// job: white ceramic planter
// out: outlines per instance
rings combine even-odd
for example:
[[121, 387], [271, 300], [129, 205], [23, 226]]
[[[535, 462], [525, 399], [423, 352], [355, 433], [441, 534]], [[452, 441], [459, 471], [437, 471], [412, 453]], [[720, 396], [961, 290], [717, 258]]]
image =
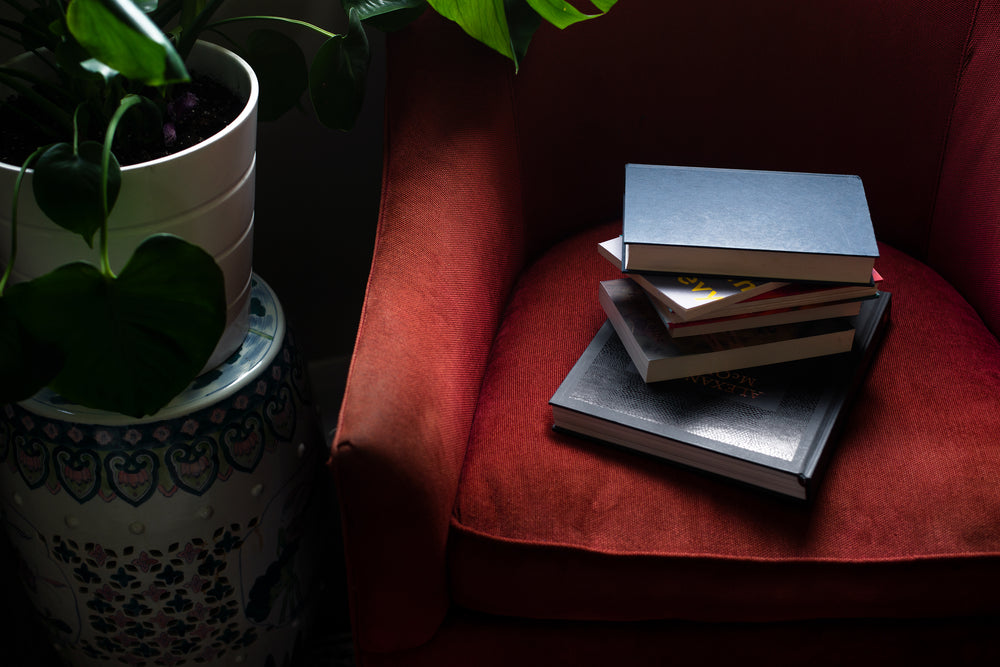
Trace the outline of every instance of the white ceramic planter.
[[[120, 270], [141, 242], [155, 233], [172, 233], [209, 251], [224, 272], [227, 303], [227, 327], [205, 369], [214, 368], [237, 350], [247, 334], [253, 239], [256, 127], [258, 91], [257, 79], [247, 63], [224, 48], [199, 41], [188, 60], [189, 69], [210, 76], [246, 99], [246, 106], [233, 123], [203, 143], [167, 157], [123, 168], [121, 193], [109, 219], [109, 250], [113, 269]], [[99, 263], [99, 252], [87, 248], [80, 237], [55, 225], [40, 210], [31, 195], [30, 172], [23, 183], [19, 207], [18, 256], [12, 281], [30, 280], [70, 261], [83, 260]], [[9, 254], [11, 197], [19, 166], [0, 163], [0, 257], [5, 261]]]
[[20, 559], [20, 572], [27, 592], [61, 657], [72, 667], [135, 665], [264, 667], [288, 664], [317, 604], [322, 604], [320, 547], [325, 512], [312, 488], [321, 478], [326, 450], [308, 398], [305, 371], [275, 295], [263, 281], [253, 278], [251, 329], [238, 355], [201, 377], [160, 413], [138, 420], [66, 403], [45, 390], [27, 402], [0, 406], [0, 521]]

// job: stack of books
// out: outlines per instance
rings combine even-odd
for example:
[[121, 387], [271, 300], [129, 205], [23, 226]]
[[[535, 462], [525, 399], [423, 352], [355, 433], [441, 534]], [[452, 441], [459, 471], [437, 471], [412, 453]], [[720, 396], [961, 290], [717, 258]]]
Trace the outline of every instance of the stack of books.
[[[859, 315], [862, 301], [877, 296], [881, 276], [873, 269], [866, 284], [846, 284], [700, 275], [631, 273], [628, 278], [600, 282], [599, 300], [646, 382], [650, 382], [846, 352], [852, 348], [854, 330], [846, 318]], [[620, 237], [598, 245], [602, 255], [617, 265], [621, 264], [622, 242]]]
[[881, 278], [873, 267], [878, 252], [863, 186], [857, 176], [642, 165], [627, 165], [622, 236], [599, 244], [598, 252], [623, 270], [624, 278], [600, 283], [599, 300], [609, 319], [551, 400], [556, 427], [669, 459], [795, 497], [807, 498], [827, 447], [887, 319], [890, 296], [878, 290]]

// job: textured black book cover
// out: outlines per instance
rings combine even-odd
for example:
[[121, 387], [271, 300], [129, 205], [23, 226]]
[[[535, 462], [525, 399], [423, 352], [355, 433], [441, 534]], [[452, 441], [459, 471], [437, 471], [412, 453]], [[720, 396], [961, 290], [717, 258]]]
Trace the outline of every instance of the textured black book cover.
[[806, 498], [810, 493], [820, 460], [848, 406], [853, 390], [864, 374], [888, 316], [890, 295], [884, 292], [864, 303], [860, 314], [853, 319], [856, 328], [855, 345], [851, 352], [826, 357], [648, 384], [643, 381], [610, 323], [605, 323], [550, 401], [556, 428], [647, 453], [793, 497]]

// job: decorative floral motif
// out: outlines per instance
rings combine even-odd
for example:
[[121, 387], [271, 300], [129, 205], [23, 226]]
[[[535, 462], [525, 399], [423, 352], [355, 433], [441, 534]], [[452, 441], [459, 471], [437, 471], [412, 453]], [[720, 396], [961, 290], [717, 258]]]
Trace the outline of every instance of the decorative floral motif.
[[217, 477], [218, 463], [218, 449], [215, 441], [210, 438], [206, 438], [193, 442], [189, 441], [179, 442], [172, 446], [165, 457], [167, 467], [171, 477], [176, 485], [189, 493], [201, 495], [208, 490]]
[[[119, 662], [158, 665], [176, 665], [209, 661], [252, 644], [258, 634], [240, 622], [242, 612], [236, 584], [227, 577], [225, 563], [233, 549], [241, 544], [245, 534], [257, 528], [258, 520], [253, 518], [246, 526], [230, 525], [216, 531], [211, 542], [197, 538], [168, 545], [165, 550], [143, 550], [137, 553], [135, 547], [125, 547], [118, 553], [99, 544], [79, 544], [66, 536], [54, 535], [51, 541], [51, 556], [72, 566], [74, 584], [84, 601], [85, 617], [82, 622], [96, 632], [96, 640], [82, 639], [82, 649], [91, 658]], [[149, 583], [149, 574], [155, 575], [151, 583], [138, 585], [142, 578]]]
[[[34, 489], [43, 485], [49, 473], [48, 461], [49, 457], [49, 450], [42, 441], [37, 438], [18, 434], [13, 437], [17, 468], [28, 487]], [[25, 421], [33, 426], [31, 419]]]
[[288, 439], [292, 437], [296, 422], [295, 402], [291, 398], [291, 389], [287, 386], [280, 386], [275, 392], [273, 397], [267, 402], [264, 408], [264, 413], [272, 430], [281, 438]]
[[4, 405], [0, 429], [0, 463], [12, 466], [31, 489], [46, 485], [54, 494], [64, 490], [82, 504], [97, 495], [108, 502], [117, 497], [137, 507], [158, 491], [168, 497], [180, 490], [193, 495], [204, 495], [217, 480], [228, 480], [234, 471], [253, 472], [265, 452], [273, 450], [276, 441], [286, 441], [293, 436], [297, 420], [296, 403], [305, 400], [298, 354], [279, 354], [264, 374], [274, 383], [265, 383], [270, 392], [261, 396], [259, 383], [252, 383], [227, 399], [194, 414], [168, 421], [118, 427], [70, 424], [31, 414], [19, 405]]
[[248, 472], [254, 470], [263, 455], [265, 446], [269, 440], [263, 430], [263, 420], [255, 414], [240, 422], [233, 423], [224, 430], [221, 440], [223, 445], [223, 451], [230, 464], [239, 471]]
[[151, 496], [155, 489], [160, 463], [158, 456], [149, 450], [126, 451], [114, 451], [105, 457], [104, 461], [109, 483], [118, 497], [135, 506], [139, 505]]
[[55, 448], [54, 455], [56, 474], [64, 489], [80, 503], [90, 500], [97, 492], [101, 483], [101, 465], [100, 458], [94, 450], [60, 446]]

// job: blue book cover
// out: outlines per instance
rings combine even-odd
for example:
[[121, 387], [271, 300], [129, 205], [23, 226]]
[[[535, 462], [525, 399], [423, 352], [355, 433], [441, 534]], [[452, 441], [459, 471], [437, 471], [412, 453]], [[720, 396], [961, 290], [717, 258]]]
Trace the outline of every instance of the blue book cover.
[[629, 164], [626, 169], [623, 215], [623, 270], [645, 272], [682, 272], [763, 277], [777, 279], [861, 283], [869, 282], [878, 250], [862, 181], [858, 176], [850, 175]]

